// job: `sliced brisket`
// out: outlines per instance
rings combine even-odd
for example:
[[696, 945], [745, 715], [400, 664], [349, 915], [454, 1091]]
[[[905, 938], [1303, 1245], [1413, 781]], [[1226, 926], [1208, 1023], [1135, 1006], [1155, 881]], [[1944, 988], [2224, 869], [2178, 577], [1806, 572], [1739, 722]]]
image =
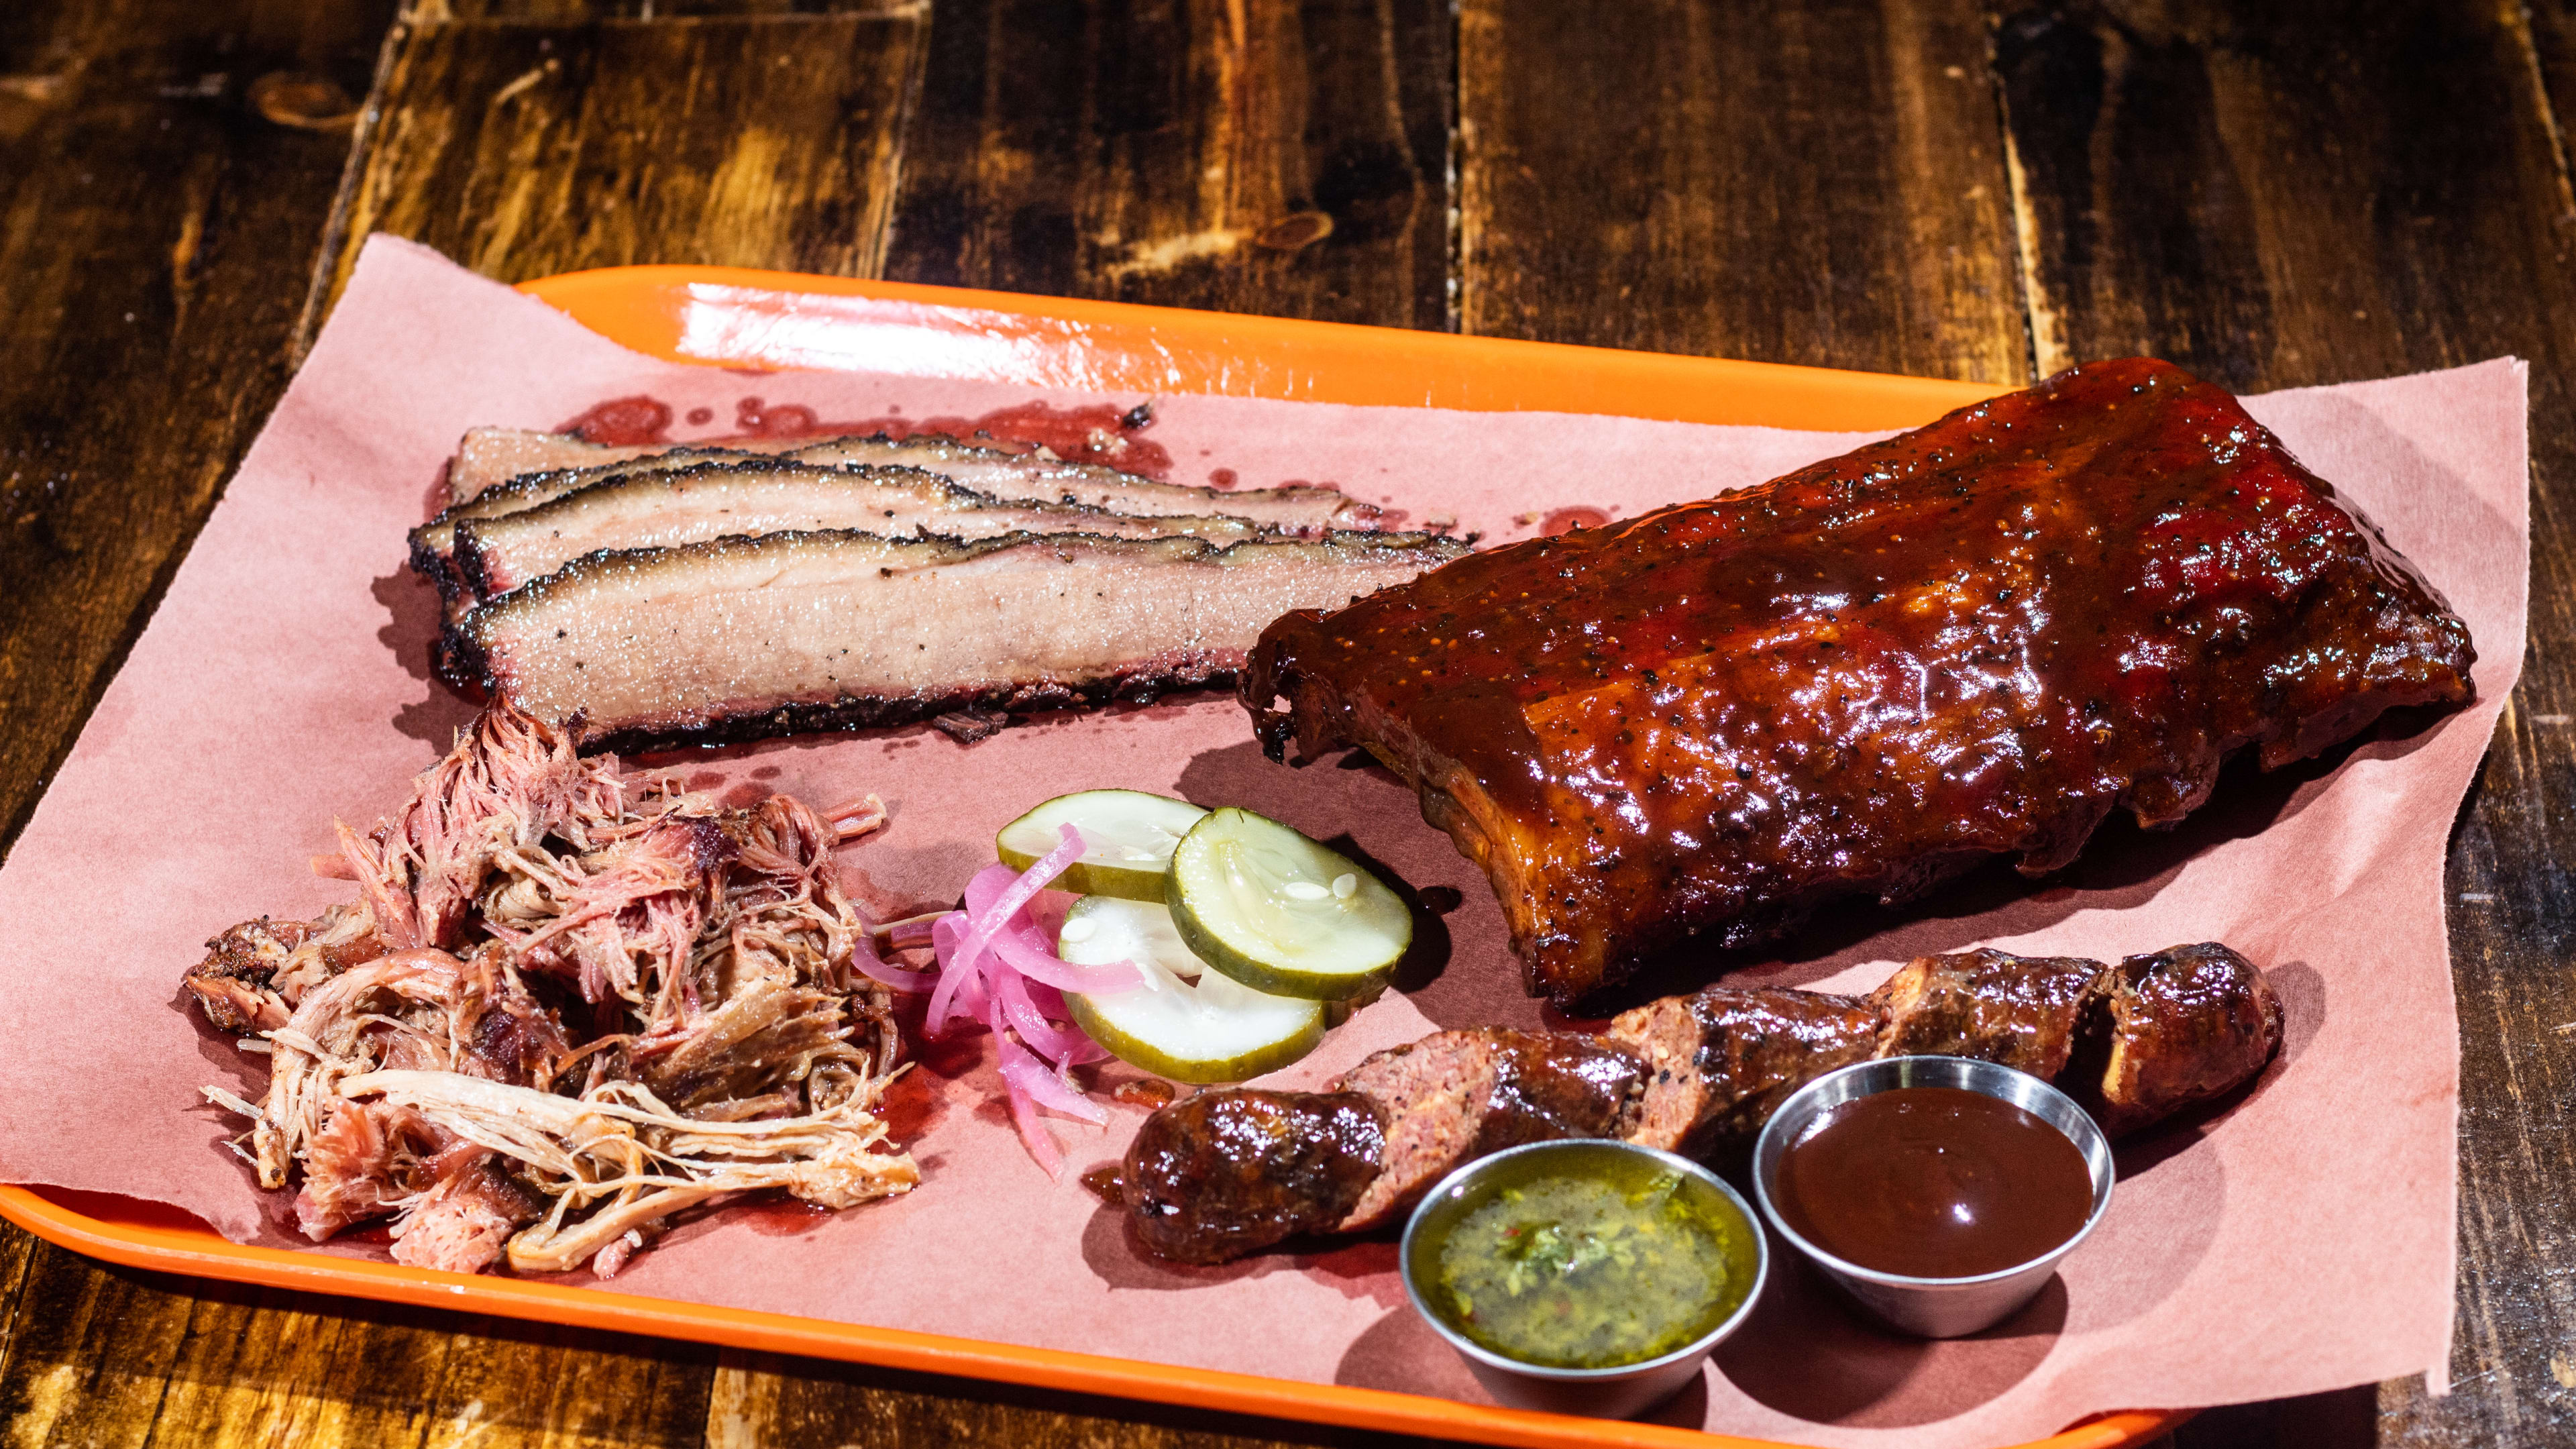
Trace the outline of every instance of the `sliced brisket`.
[[519, 512], [461, 523], [456, 529], [455, 573], [477, 599], [504, 593], [594, 551], [680, 546], [725, 537], [792, 531], [850, 530], [888, 537], [986, 538], [1013, 532], [1094, 534], [1106, 537], [1194, 536], [1227, 543], [1260, 535], [1260, 527], [1241, 518], [1196, 516], [1134, 517], [1086, 505], [1027, 503], [997, 499], [918, 468], [827, 468], [759, 458], [743, 462], [707, 462], [676, 470], [634, 473], [584, 488]]
[[1319, 541], [1249, 541], [1221, 548], [1198, 538], [1112, 539], [1086, 535], [1015, 535], [969, 543], [940, 539], [892, 540], [851, 532], [788, 532], [653, 550], [594, 554], [480, 607], [449, 628], [442, 662], [451, 674], [577, 734], [585, 749], [644, 740], [705, 740], [911, 722], [965, 707], [1036, 709], [1117, 698], [1143, 698], [1229, 679], [1267, 621], [1292, 608], [1334, 607], [1464, 554], [1464, 544], [1420, 534], [1338, 534]]

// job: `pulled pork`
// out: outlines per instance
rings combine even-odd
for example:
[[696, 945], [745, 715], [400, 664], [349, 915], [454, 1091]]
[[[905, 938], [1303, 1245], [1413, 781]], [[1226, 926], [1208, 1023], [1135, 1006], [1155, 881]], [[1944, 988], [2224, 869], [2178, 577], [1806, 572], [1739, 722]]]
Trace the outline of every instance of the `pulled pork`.
[[210, 1087], [209, 1098], [252, 1119], [248, 1152], [263, 1187], [282, 1190], [300, 1173], [295, 1222], [313, 1240], [389, 1214], [397, 1261], [471, 1273], [504, 1258], [519, 1271], [618, 1270], [676, 1210], [771, 1188], [833, 1208], [910, 1190], [919, 1172], [874, 1113], [900, 1050], [886, 989], [851, 968], [866, 923], [840, 888], [829, 851], [883, 821], [875, 801], [836, 824], [785, 794], [732, 810], [659, 777], [626, 777], [613, 757], [581, 758], [561, 730], [502, 705], [486, 711], [389, 820], [363, 837], [340, 825], [334, 871], [356, 881], [361, 897], [308, 922], [255, 919], [220, 934], [183, 981], [212, 1025], [262, 1039], [272, 1074], [259, 1104]]

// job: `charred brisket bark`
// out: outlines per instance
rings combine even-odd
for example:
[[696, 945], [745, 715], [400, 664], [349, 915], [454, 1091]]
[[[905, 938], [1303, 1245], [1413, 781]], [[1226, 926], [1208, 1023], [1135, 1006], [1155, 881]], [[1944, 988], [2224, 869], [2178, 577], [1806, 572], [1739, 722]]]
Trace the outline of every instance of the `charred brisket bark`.
[[496, 478], [481, 465], [465, 466], [477, 437], [471, 433], [451, 469], [452, 503], [414, 540], [443, 555], [453, 547], [445, 532], [460, 521], [500, 517], [605, 481], [711, 463], [742, 463], [766, 457], [820, 467], [864, 466], [921, 468], [993, 497], [1010, 501], [1078, 504], [1135, 516], [1232, 515], [1297, 536], [1379, 528], [1383, 515], [1380, 509], [1331, 488], [1302, 485], [1265, 489], [1226, 490], [1160, 483], [1099, 466], [1066, 462], [1047, 454], [1012, 452], [929, 435], [895, 439], [881, 435], [804, 441], [783, 449], [751, 451], [735, 447], [603, 448], [563, 438], [544, 444], [521, 434], [515, 446], [488, 445], [481, 453], [519, 471]]
[[789, 531], [853, 530], [889, 537], [940, 536], [969, 539], [1019, 532], [1089, 533], [1113, 537], [1195, 536], [1225, 543], [1261, 536], [1268, 530], [1243, 518], [1202, 515], [1132, 516], [1089, 505], [1023, 502], [993, 497], [918, 468], [823, 467], [760, 458], [619, 475], [513, 513], [413, 530], [413, 566], [452, 599], [477, 600], [507, 592], [595, 551], [683, 545], [717, 538]]

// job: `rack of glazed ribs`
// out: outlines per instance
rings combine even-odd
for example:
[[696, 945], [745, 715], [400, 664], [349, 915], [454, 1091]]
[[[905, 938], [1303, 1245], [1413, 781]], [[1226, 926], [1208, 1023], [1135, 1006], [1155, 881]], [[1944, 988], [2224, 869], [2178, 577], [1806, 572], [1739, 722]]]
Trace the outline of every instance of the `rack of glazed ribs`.
[[1483, 869], [1500, 899], [1530, 992], [1570, 1003], [1694, 937], [1742, 946], [1779, 933], [1824, 900], [1864, 892], [1894, 903], [1995, 854], [2036, 875], [2066, 865], [2115, 807], [2168, 826], [2205, 801], [2225, 756], [2249, 744], [2273, 768], [2347, 740], [2391, 707], [2466, 700], [2473, 652], [2467, 628], [2380, 536], [2222, 390], [2158, 361], [2092, 364], [1757, 487], [1614, 524], [1483, 552], [1337, 610], [1287, 614], [1261, 634], [1239, 690], [1271, 755], [1360, 745], [1419, 792], [1425, 816]]
[[1202, 1093], [1156, 1110], [1142, 1125], [1123, 1162], [1121, 1197], [1141, 1244], [1159, 1257], [1192, 1264], [1224, 1262], [1301, 1234], [1367, 1231], [1395, 1220], [1452, 1170], [1473, 1159], [1530, 1141], [1611, 1137], [1704, 1158], [1742, 1153], [1780, 1103], [1808, 1081], [1854, 1062], [1890, 1056], [1953, 1055], [1995, 1061], [2056, 1082], [2118, 1136], [2249, 1083], [2278, 1052], [2283, 1024], [2278, 999], [2259, 971], [2226, 946], [2203, 942], [2105, 964], [2078, 958], [2027, 958], [1990, 950], [1915, 959], [1866, 997], [1776, 988], [1712, 988], [1657, 1000], [1616, 1017], [1601, 1035], [1492, 1028], [1444, 1031], [1368, 1058], [1320, 1093], [1234, 1088]]

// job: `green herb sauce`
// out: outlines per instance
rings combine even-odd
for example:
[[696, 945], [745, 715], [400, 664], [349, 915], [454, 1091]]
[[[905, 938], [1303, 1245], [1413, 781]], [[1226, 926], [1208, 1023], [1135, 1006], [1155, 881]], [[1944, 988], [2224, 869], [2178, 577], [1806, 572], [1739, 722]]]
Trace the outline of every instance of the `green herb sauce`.
[[1524, 1181], [1496, 1183], [1442, 1235], [1435, 1257], [1435, 1309], [1466, 1337], [1513, 1360], [1547, 1367], [1596, 1368], [1641, 1362], [1681, 1348], [1716, 1328], [1741, 1304], [1755, 1277], [1754, 1231], [1730, 1201], [1698, 1180], [1631, 1157], [1608, 1154], [1570, 1170], [1561, 1160]]

